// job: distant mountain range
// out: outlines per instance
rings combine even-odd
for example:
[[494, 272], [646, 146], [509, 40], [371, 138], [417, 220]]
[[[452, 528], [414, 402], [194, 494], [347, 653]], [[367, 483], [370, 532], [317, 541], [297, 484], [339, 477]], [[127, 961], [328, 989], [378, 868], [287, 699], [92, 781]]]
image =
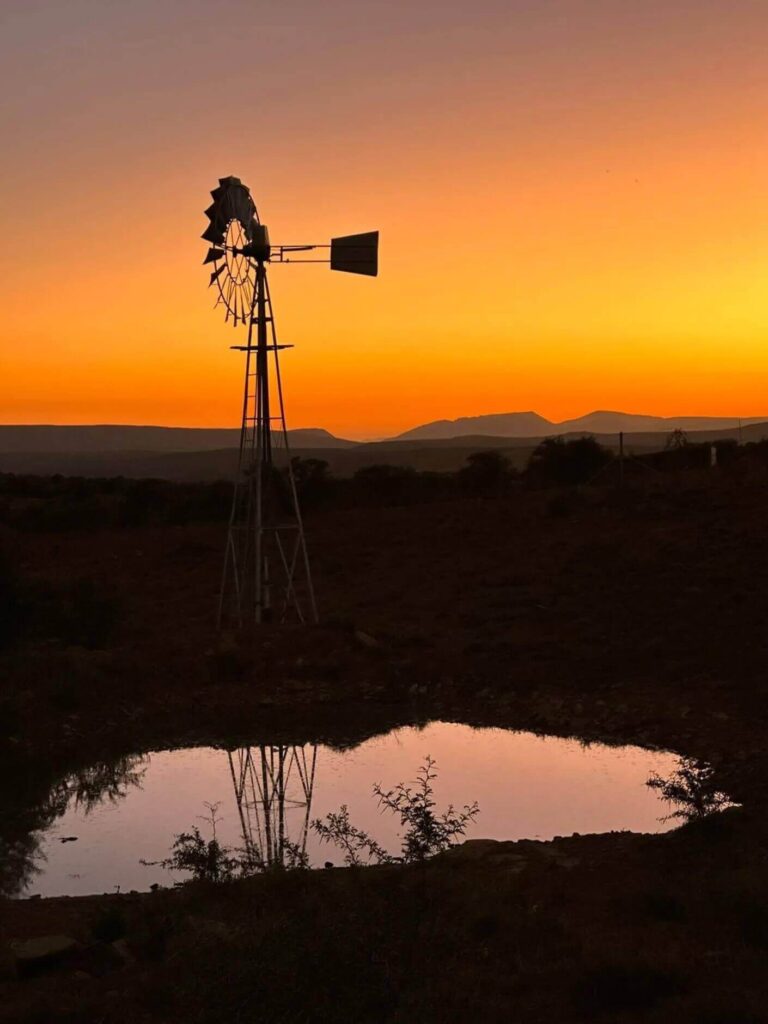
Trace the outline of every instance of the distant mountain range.
[[[628, 433], [664, 433], [678, 428], [687, 431], [721, 431], [768, 421], [768, 416], [747, 418], [727, 417], [661, 417], [612, 411], [595, 411], [581, 417], [560, 422], [550, 421], [534, 411], [485, 415], [435, 421], [417, 426], [394, 437], [377, 442], [361, 442], [340, 438], [321, 428], [303, 428], [288, 431], [291, 447], [303, 449], [337, 449], [415, 441], [438, 441], [499, 438], [529, 440], [570, 433], [615, 434], [621, 431]], [[23, 453], [84, 453], [136, 452], [170, 453], [214, 451], [239, 447], [239, 429], [116, 425], [0, 425], [0, 454]]]
[[[0, 425], [0, 453], [92, 453], [123, 452], [199, 452], [239, 447], [240, 430], [224, 428], [197, 428], [115, 425], [60, 426], [56, 425]], [[305, 428], [289, 431], [289, 443], [298, 448], [337, 448], [354, 447], [356, 442], [337, 438], [321, 428]]]
[[[460, 468], [472, 452], [494, 448], [502, 451], [516, 467], [522, 470], [535, 447], [544, 437], [591, 434], [602, 444], [617, 449], [619, 431], [625, 431], [624, 450], [634, 453], [662, 450], [672, 429], [685, 429], [691, 441], [738, 440], [745, 442], [768, 438], [768, 417], [739, 419], [720, 417], [655, 417], [597, 410], [583, 417], [555, 423], [531, 411], [438, 421], [414, 428], [396, 437], [376, 442], [357, 442], [339, 438], [318, 427], [288, 431], [292, 456], [323, 459], [335, 475], [347, 477], [362, 467], [378, 464], [409, 466], [417, 470], [450, 471]], [[152, 477], [183, 481], [232, 479], [236, 471], [239, 429], [105, 425], [89, 426], [0, 426], [0, 473], [60, 474], [91, 477], [120, 475], [133, 478]]]
[[480, 435], [515, 438], [542, 438], [548, 436], [580, 432], [596, 434], [654, 432], [682, 429], [686, 431], [719, 430], [738, 427], [739, 423], [746, 425], [768, 421], [768, 416], [747, 418], [729, 417], [661, 417], [600, 410], [575, 419], [553, 422], [532, 411], [496, 414], [435, 421], [415, 427], [397, 436], [394, 440], [445, 439]]

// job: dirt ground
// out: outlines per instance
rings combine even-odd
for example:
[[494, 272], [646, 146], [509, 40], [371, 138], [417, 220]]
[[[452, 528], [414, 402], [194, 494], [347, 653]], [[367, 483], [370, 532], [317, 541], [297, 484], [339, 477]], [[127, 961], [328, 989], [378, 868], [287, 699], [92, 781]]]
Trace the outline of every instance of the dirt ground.
[[721, 786], [743, 806], [665, 836], [576, 837], [553, 844], [469, 846], [420, 868], [287, 873], [224, 886], [117, 899], [130, 961], [99, 968], [94, 923], [108, 914], [104, 899], [0, 902], [0, 950], [23, 938], [63, 931], [82, 942], [81, 960], [56, 973], [3, 981], [0, 1020], [56, 1020], [495, 1021], [634, 1020], [737, 1024], [768, 1020], [765, 960], [768, 938], [766, 701], [768, 553], [766, 482], [711, 476], [671, 478], [634, 488], [520, 492], [507, 497], [387, 508], [326, 510], [308, 518], [308, 538], [323, 622], [316, 628], [279, 627], [217, 637], [214, 616], [223, 539], [221, 525], [5, 536], [24, 578], [52, 583], [90, 577], [120, 608], [113, 637], [91, 649], [42, 639], [6, 652], [0, 662], [2, 789], [6, 808], [40, 797], [58, 777], [92, 761], [161, 746], [247, 737], [250, 741], [360, 738], [390, 726], [437, 717], [668, 748], [713, 763]]

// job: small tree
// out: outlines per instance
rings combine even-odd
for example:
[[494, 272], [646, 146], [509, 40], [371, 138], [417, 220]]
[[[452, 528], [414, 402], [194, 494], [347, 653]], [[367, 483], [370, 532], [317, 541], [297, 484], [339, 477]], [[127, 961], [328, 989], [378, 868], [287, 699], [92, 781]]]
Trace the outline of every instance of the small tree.
[[380, 785], [374, 786], [374, 792], [379, 798], [380, 804], [398, 816], [405, 831], [403, 836], [401, 860], [406, 863], [422, 861], [449, 848], [459, 836], [463, 836], [468, 826], [480, 812], [477, 802], [465, 806], [458, 814], [451, 803], [441, 815], [435, 814], [432, 783], [437, 776], [435, 762], [427, 755], [424, 765], [418, 770], [414, 789], [401, 782], [393, 790], [383, 791]]
[[347, 805], [342, 805], [338, 812], [330, 812], [324, 820], [316, 819], [310, 824], [322, 842], [332, 843], [344, 851], [344, 862], [349, 866], [358, 866], [366, 860], [373, 860], [378, 863], [392, 863], [395, 859], [389, 854], [373, 839], [366, 833], [351, 824]]
[[566, 440], [561, 437], [544, 439], [531, 454], [526, 471], [526, 476], [535, 483], [574, 486], [588, 482], [609, 462], [613, 459], [613, 453], [599, 444], [594, 437], [585, 437]]
[[262, 861], [247, 851], [239, 851], [220, 844], [217, 838], [216, 827], [219, 820], [217, 813], [219, 805], [206, 803], [209, 813], [204, 819], [211, 826], [211, 838], [206, 840], [196, 825], [191, 831], [178, 834], [171, 848], [171, 856], [159, 861], [140, 861], [144, 865], [161, 867], [167, 870], [189, 872], [195, 880], [219, 883], [254, 874], [263, 869]]
[[492, 449], [491, 450], [474, 452], [467, 457], [465, 466], [459, 469], [457, 476], [459, 484], [468, 491], [483, 492], [499, 489], [511, 476], [511, 465], [508, 458], [500, 451]]
[[350, 824], [347, 806], [342, 806], [339, 812], [328, 814], [325, 820], [315, 819], [311, 826], [323, 842], [331, 842], [345, 851], [345, 862], [349, 865], [362, 864], [361, 853], [378, 863], [411, 863], [422, 862], [453, 845], [479, 813], [477, 801], [457, 812], [451, 804], [440, 814], [436, 813], [432, 784], [437, 775], [435, 762], [427, 755], [424, 765], [420, 768], [413, 788], [401, 782], [391, 790], [384, 790], [379, 783], [373, 786], [373, 791], [383, 808], [397, 815], [404, 829], [400, 856], [389, 854], [365, 832]]
[[667, 802], [678, 805], [677, 809], [664, 816], [660, 820], [682, 819], [688, 821], [702, 818], [730, 806], [731, 802], [727, 795], [718, 790], [713, 767], [692, 758], [683, 757], [676, 771], [666, 779], [653, 772], [646, 785], [659, 792]]
[[298, 496], [303, 506], [314, 506], [324, 497], [328, 494], [333, 482], [329, 470], [329, 463], [325, 460], [311, 457], [304, 459], [295, 455], [291, 460], [291, 468]]

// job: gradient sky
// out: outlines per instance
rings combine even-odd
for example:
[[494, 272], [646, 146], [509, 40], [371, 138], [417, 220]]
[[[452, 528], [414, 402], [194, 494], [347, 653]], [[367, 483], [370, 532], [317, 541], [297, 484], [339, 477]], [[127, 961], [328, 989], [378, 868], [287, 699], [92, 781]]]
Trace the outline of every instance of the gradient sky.
[[367, 0], [285, 0], [269, 3], [258, 0], [2, 0], [0, 7], [0, 228], [0, 422], [234, 425], [238, 419], [242, 365], [227, 346], [242, 340], [212, 307], [201, 238], [209, 191], [222, 175], [237, 174], [250, 186], [274, 242], [324, 241], [334, 234], [381, 229], [381, 277], [369, 279], [331, 273], [322, 266], [274, 267], [270, 280], [281, 340], [298, 346], [284, 357], [289, 426], [322, 426], [346, 436], [381, 436], [435, 418], [531, 408], [557, 420], [599, 407], [662, 414], [760, 415], [768, 412], [768, 9], [767, 0]]

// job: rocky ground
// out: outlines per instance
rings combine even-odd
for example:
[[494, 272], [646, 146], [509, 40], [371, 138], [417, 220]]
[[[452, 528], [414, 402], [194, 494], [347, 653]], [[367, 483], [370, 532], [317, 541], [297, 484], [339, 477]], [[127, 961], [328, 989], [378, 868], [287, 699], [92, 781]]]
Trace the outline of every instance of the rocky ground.
[[[6, 536], [22, 577], [53, 588], [86, 577], [115, 612], [103, 635], [78, 644], [40, 636], [3, 654], [0, 681], [2, 787], [7, 820], [39, 801], [58, 778], [95, 760], [177, 743], [357, 738], [390, 726], [437, 717], [665, 747], [713, 763], [721, 786], [743, 805], [667, 836], [576, 837], [553, 844], [469, 845], [421, 867], [309, 872], [138, 897], [0, 902], [2, 1013], [8, 1020], [257, 1020], [467, 1020], [676, 1020], [736, 1024], [768, 1019], [764, 968], [768, 939], [766, 710], [768, 542], [764, 527], [768, 488], [763, 480], [691, 475], [620, 489], [520, 492], [507, 497], [376, 509], [327, 509], [310, 518], [307, 529], [324, 624], [311, 629], [279, 628], [217, 637], [212, 620], [222, 543], [221, 527], [189, 526]], [[25, 941], [58, 935], [75, 942], [39, 968], [25, 963]]]

